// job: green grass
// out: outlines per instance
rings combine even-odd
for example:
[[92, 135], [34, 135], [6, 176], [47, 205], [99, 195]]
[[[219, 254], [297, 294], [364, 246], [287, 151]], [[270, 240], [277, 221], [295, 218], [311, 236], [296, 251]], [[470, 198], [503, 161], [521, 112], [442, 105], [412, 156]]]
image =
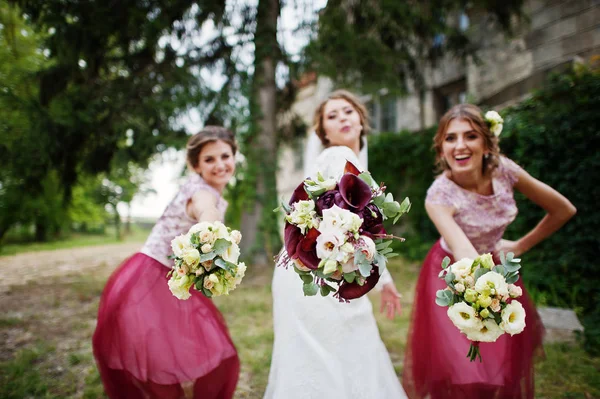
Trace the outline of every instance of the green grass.
[[32, 252], [90, 246], [113, 244], [131, 242], [143, 242], [147, 237], [150, 231], [142, 228], [133, 227], [130, 234], [124, 236], [122, 240], [117, 240], [115, 233], [113, 228], [107, 228], [106, 234], [88, 234], [74, 233], [64, 238], [47, 242], [32, 242], [10, 243], [0, 245], [0, 257], [5, 256], [28, 252]]
[[[93, 332], [99, 297], [102, 287], [115, 265], [102, 267], [93, 275], [57, 279], [44, 284], [13, 288], [9, 295], [0, 295], [0, 309], [6, 310], [0, 320], [0, 336], [10, 338], [0, 343], [0, 398], [79, 398], [92, 399], [104, 397], [102, 385], [91, 350], [91, 336]], [[226, 318], [232, 336], [238, 349], [242, 366], [236, 399], [261, 399], [267, 383], [273, 339], [270, 284], [273, 268], [250, 268], [242, 285], [229, 296], [216, 298], [215, 302]], [[576, 344], [551, 344], [545, 346], [546, 358], [536, 364], [536, 398], [552, 399], [565, 398], [579, 398], [584, 399], [600, 397], [600, 358], [593, 358]], [[419, 269], [418, 263], [395, 259], [389, 267], [403, 296], [403, 314], [391, 322], [378, 312], [379, 300], [377, 292], [370, 294], [382, 338], [389, 352], [397, 374], [401, 375], [414, 288]]]

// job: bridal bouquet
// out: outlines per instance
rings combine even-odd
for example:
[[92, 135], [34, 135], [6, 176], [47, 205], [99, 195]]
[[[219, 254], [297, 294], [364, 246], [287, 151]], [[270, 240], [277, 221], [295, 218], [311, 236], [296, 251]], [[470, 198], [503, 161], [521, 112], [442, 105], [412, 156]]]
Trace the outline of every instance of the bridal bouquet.
[[175, 260], [173, 268], [169, 273], [170, 277], [168, 284], [170, 291], [179, 299], [186, 300], [191, 296], [190, 289], [192, 287], [201, 292], [207, 297], [226, 295], [240, 284], [246, 270], [246, 265], [242, 262], [238, 262], [240, 252], [238, 244], [241, 240], [241, 233], [236, 230], [232, 230], [219, 221], [210, 223], [204, 221], [191, 227], [188, 233], [175, 237], [171, 243], [173, 254], [169, 257]]
[[288, 205], [282, 204], [285, 215], [284, 246], [287, 253], [282, 253], [279, 264], [287, 265], [291, 263], [303, 282], [303, 291], [305, 295], [312, 296], [320, 292], [323, 297], [333, 292], [340, 301], [347, 301], [362, 296], [375, 286], [387, 264], [387, 259], [396, 255], [390, 247], [393, 236], [387, 235], [383, 225], [383, 219], [393, 218], [395, 223], [401, 215], [409, 211], [410, 203], [407, 197], [401, 204], [394, 200], [392, 194], [385, 192], [385, 187], [377, 185], [369, 173], [365, 172], [361, 173], [352, 163], [347, 162], [341, 179], [326, 179], [319, 173], [316, 180], [306, 179], [296, 188]]
[[510, 252], [505, 257], [503, 253], [500, 254], [501, 265], [496, 265], [491, 254], [484, 254], [473, 260], [466, 258], [460, 260], [451, 265], [448, 256], [443, 259], [441, 271], [439, 277], [445, 280], [448, 288], [436, 291], [436, 303], [441, 306], [448, 306], [447, 314], [455, 326], [472, 342], [467, 356], [472, 361], [478, 357], [481, 362], [479, 347], [479, 342], [494, 342], [505, 333], [512, 335], [521, 333], [525, 327], [525, 311], [520, 302], [514, 300], [522, 295], [522, 289], [514, 284], [519, 278], [520, 261]]

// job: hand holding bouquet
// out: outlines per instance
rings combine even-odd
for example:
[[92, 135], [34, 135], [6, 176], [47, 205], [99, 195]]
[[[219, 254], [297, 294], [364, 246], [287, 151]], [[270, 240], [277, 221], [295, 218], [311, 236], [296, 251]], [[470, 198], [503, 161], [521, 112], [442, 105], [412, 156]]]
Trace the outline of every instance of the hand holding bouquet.
[[382, 222], [387, 218], [394, 218], [394, 222], [411, 207], [407, 197], [401, 204], [394, 200], [392, 194], [385, 194], [385, 187], [376, 184], [369, 173], [361, 173], [352, 163], [347, 162], [343, 176], [339, 179], [325, 179], [319, 173], [316, 180], [306, 179], [296, 188], [288, 205], [282, 204], [285, 214], [284, 245], [287, 253], [281, 257], [285, 266], [291, 261], [295, 270], [303, 281], [303, 290], [305, 295], [312, 296], [320, 292], [323, 297], [332, 292], [343, 302], [362, 296], [375, 286], [386, 265], [388, 259], [395, 255], [389, 247], [393, 236], [387, 235]]
[[236, 230], [231, 230], [222, 223], [218, 222], [201, 222], [191, 227], [188, 233], [175, 237], [171, 243], [173, 254], [171, 258], [175, 260], [173, 268], [169, 273], [170, 277], [168, 284], [171, 291], [178, 299], [187, 300], [191, 295], [189, 291], [192, 286], [207, 297], [226, 295], [240, 284], [247, 268], [243, 262], [238, 262], [240, 252], [238, 244], [241, 240], [241, 233]]
[[519, 278], [520, 261], [510, 252], [505, 256], [501, 253], [501, 265], [496, 265], [491, 254], [484, 254], [473, 260], [464, 258], [449, 266], [450, 259], [446, 256], [442, 263], [442, 270], [439, 275], [449, 286], [445, 289], [436, 292], [436, 303], [441, 306], [449, 306], [447, 313], [454, 325], [472, 342], [467, 356], [472, 361], [479, 357], [481, 362], [479, 347], [479, 342], [494, 342], [505, 333], [512, 335], [521, 333], [525, 327], [525, 312], [521, 303], [513, 299], [522, 295], [522, 289], [514, 284]]

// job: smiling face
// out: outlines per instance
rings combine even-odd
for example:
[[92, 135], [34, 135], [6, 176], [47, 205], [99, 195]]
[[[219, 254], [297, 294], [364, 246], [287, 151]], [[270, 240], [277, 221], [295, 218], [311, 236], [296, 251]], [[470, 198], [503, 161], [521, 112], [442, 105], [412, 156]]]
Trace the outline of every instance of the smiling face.
[[460, 173], [481, 173], [483, 164], [483, 158], [489, 151], [486, 147], [484, 137], [472, 127], [471, 123], [464, 119], [456, 118], [449, 123], [444, 136], [441, 148], [441, 155], [446, 162], [453, 174]]
[[325, 136], [331, 146], [346, 146], [352, 148], [359, 147], [361, 133], [363, 128], [360, 115], [350, 102], [344, 99], [330, 99], [325, 105], [323, 111], [323, 127], [325, 132]]
[[233, 175], [235, 171], [235, 162], [233, 150], [231, 145], [221, 140], [216, 140], [204, 144], [198, 156], [198, 163], [194, 170], [201, 175], [204, 180], [210, 185], [220, 191], [226, 186]]

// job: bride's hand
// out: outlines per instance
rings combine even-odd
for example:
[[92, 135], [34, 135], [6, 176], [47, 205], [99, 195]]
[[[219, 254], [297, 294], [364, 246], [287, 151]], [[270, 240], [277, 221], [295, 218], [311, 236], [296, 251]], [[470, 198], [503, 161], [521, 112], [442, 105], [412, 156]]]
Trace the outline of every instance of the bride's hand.
[[382, 288], [381, 295], [381, 301], [380, 312], [383, 313], [385, 312], [386, 316], [390, 320], [394, 318], [396, 314], [401, 315], [401, 306], [400, 302], [401, 294], [399, 294], [393, 282], [385, 284]]

